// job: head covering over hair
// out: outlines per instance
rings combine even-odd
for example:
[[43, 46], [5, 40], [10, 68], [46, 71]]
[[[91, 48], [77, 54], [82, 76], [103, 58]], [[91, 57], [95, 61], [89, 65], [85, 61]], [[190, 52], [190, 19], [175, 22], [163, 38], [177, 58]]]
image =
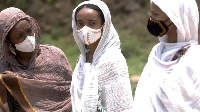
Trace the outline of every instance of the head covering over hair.
[[[43, 45], [39, 43], [41, 34], [41, 31], [39, 26], [35, 19], [27, 15], [22, 11], [18, 8], [10, 7], [0, 12], [0, 38], [1, 48], [2, 54], [0, 58], [0, 111], [25, 111], [29, 112], [36, 111], [42, 112], [47, 111], [53, 111], [66, 112], [71, 111], [71, 102], [69, 90], [70, 88], [72, 71], [69, 63], [63, 51], [56, 47], [49, 45]], [[19, 21], [24, 19], [28, 20], [31, 25], [36, 36], [36, 49], [32, 52], [32, 56], [29, 62], [28, 66], [23, 64], [19, 62], [11, 52], [7, 43], [5, 43], [6, 38], [9, 32]]]
[[168, 36], [167, 34], [161, 37], [158, 37], [161, 43], [158, 43], [161, 45], [158, 45], [158, 49], [156, 52], [157, 57], [163, 61], [170, 61], [177, 51], [187, 44], [197, 44], [198, 42], [198, 34], [199, 18], [199, 14], [197, 5], [195, 0], [150, 0], [151, 4], [152, 2], [154, 3], [167, 15], [177, 28], [177, 43], [168, 43]]
[[21, 20], [23, 19], [27, 19], [33, 27], [34, 31], [36, 35], [36, 46], [32, 57], [36, 57], [40, 51], [39, 47], [41, 35], [41, 32], [40, 27], [36, 20], [23, 12], [23, 11], [19, 9], [14, 7], [10, 7], [5, 9], [0, 12], [0, 36], [1, 52], [1, 56], [6, 57], [7, 57], [6, 60], [7, 61], [11, 64], [13, 65], [17, 65], [19, 64], [15, 61], [17, 60], [13, 58], [13, 55], [9, 47], [5, 42], [6, 39], [8, 34], [10, 31], [14, 26], [17, 23]]
[[198, 34], [199, 18], [199, 14], [197, 5], [195, 0], [151, 0], [151, 2], [155, 3], [170, 19], [174, 24], [177, 28], [177, 32], [178, 34], [177, 38], [177, 42], [188, 42], [192, 40], [197, 42], [198, 40]]
[[[106, 111], [115, 111], [132, 110], [132, 94], [130, 84], [129, 76], [126, 61], [124, 57], [121, 52], [120, 46], [120, 42], [119, 37], [112, 23], [111, 18], [110, 12], [108, 7], [103, 1], [99, 0], [88, 0], [90, 1], [85, 1], [81, 3], [73, 10], [72, 19], [72, 25], [74, 38], [80, 50], [81, 54], [78, 61], [73, 74], [71, 90], [71, 95], [73, 111], [77, 112], [84, 111], [96, 111], [99, 97], [101, 97], [103, 106]], [[77, 27], [75, 19], [75, 13], [78, 7], [79, 7], [85, 4], [91, 4], [95, 5], [99, 7], [103, 13], [105, 21], [101, 38], [95, 51], [93, 57], [92, 63], [86, 63], [85, 50], [85, 45], [80, 39], [76, 31]], [[120, 88], [120, 91], [117, 90]]]
[[[199, 79], [200, 69], [199, 71], [200, 61], [200, 47], [197, 43], [198, 37], [198, 33], [199, 15], [197, 5], [195, 0], [150, 0], [154, 3], [167, 15], [177, 28], [177, 43], [169, 43], [164, 39], [167, 35], [159, 38], [161, 42], [155, 45], [149, 55], [147, 63], [144, 68], [138, 83], [137, 86], [134, 99], [134, 111], [137, 112], [191, 112], [200, 112], [200, 97], [199, 95], [200, 91], [199, 87], [200, 83]], [[179, 58], [172, 60], [176, 56]]]
[[9, 32], [14, 26], [16, 23], [23, 19], [27, 19], [33, 27], [35, 32], [37, 36], [36, 41], [37, 44], [36, 48], [38, 48], [41, 34], [41, 31], [39, 25], [35, 19], [26, 14], [21, 10], [17, 8], [13, 7], [12, 7], [5, 9], [0, 12], [0, 36], [1, 52], [3, 56], [4, 56], [6, 52], [7, 45], [4, 44], [6, 43], [4, 43]]
[[107, 49], [114, 49], [119, 48], [120, 50], [120, 42], [119, 37], [111, 21], [111, 17], [109, 9], [105, 3], [100, 0], [89, 0], [91, 1], [87, 1], [83, 2], [76, 7], [73, 11], [72, 20], [72, 25], [74, 38], [81, 52], [82, 56], [85, 56], [85, 46], [84, 44], [79, 37], [76, 31], [77, 27], [75, 19], [75, 13], [76, 9], [82, 5], [87, 4], [93, 4], [99, 7], [102, 11], [104, 16], [105, 22], [103, 28], [103, 35], [102, 33], [101, 39], [95, 51], [93, 58], [94, 58], [93, 61], [95, 63], [97, 63], [100, 55], [104, 53]]

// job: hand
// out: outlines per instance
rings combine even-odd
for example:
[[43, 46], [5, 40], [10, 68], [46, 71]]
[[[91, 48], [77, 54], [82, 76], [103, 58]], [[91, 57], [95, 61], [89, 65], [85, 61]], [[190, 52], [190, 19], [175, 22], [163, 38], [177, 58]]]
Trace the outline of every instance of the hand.
[[3, 74], [9, 74], [13, 72], [10, 71], [4, 71]]
[[16, 76], [13, 72], [9, 71], [4, 71], [2, 75], [1, 73], [1, 77], [4, 79], [11, 79], [16, 77]]

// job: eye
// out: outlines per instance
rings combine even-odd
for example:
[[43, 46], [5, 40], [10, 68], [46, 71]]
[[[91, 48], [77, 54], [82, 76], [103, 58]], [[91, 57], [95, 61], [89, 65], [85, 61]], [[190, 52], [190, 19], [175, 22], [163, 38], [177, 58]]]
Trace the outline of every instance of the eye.
[[94, 22], [90, 22], [90, 25], [95, 25], [95, 23]]
[[32, 33], [32, 28], [28, 28], [27, 31], [27, 33]]
[[156, 13], [152, 13], [152, 16], [158, 16], [158, 14]]
[[21, 32], [17, 37], [17, 39], [21, 39], [23, 36]]
[[77, 26], [82, 26], [84, 24], [82, 23], [77, 23]]

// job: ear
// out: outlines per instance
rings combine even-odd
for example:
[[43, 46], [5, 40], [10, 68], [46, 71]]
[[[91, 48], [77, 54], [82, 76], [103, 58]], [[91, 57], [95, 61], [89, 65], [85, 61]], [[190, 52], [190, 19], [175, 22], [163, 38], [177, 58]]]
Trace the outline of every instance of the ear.
[[12, 44], [9, 40], [8, 41], [6, 38], [5, 43], [9, 45]]
[[10, 44], [13, 48], [15, 46], [12, 42], [6, 39], [5, 42], [7, 45], [8, 46], [10, 46]]

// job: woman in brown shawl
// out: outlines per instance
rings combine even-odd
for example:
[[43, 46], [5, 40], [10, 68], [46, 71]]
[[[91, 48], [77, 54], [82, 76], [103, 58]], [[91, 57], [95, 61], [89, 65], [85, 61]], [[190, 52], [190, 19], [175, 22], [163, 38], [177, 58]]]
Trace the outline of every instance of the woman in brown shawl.
[[40, 28], [36, 20], [29, 16], [19, 9], [11, 7], [4, 10], [0, 12], [0, 40], [1, 46], [0, 69], [0, 111], [7, 112], [19, 112], [27, 111], [25, 112], [39, 111], [37, 112], [52, 111], [67, 112], [71, 111], [71, 104], [70, 91], [71, 77], [72, 71], [69, 63], [64, 53], [60, 49], [50, 45], [42, 45], [39, 43], [41, 34]]

